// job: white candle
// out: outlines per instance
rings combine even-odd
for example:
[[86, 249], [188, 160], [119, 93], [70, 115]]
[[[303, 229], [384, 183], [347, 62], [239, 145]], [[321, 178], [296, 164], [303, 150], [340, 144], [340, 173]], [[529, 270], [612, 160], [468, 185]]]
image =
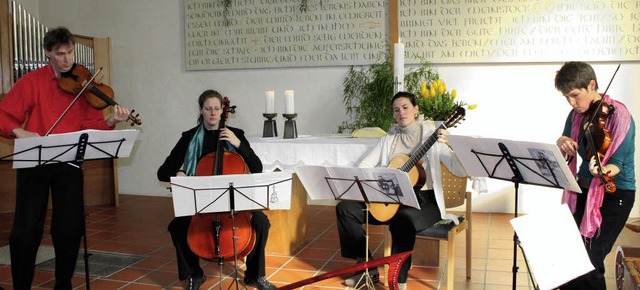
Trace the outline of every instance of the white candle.
[[285, 114], [294, 114], [295, 110], [294, 109], [294, 91], [292, 90], [286, 90], [284, 91], [285, 101]]
[[265, 113], [270, 114], [275, 113], [275, 91], [271, 90], [269, 91], [265, 91]]
[[399, 42], [394, 44], [394, 78], [397, 83], [397, 91], [404, 91], [404, 44], [400, 42], [399, 38]]

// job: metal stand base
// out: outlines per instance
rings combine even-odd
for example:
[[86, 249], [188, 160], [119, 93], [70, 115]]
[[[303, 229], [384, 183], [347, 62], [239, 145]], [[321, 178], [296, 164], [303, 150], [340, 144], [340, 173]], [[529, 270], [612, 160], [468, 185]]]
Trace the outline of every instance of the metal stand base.
[[361, 277], [354, 288], [355, 289], [363, 289], [363, 288], [371, 290], [375, 290], [376, 288], [374, 283], [369, 272], [368, 267], [366, 270], [365, 268], [365, 273]]
[[[365, 288], [371, 290], [376, 290], [375, 285], [371, 276], [369, 272], [369, 268], [367, 266], [364, 273], [356, 283], [354, 287], [356, 289], [360, 289]], [[370, 204], [365, 202], [366, 209], [365, 207], [365, 263], [369, 261], [369, 220]]]

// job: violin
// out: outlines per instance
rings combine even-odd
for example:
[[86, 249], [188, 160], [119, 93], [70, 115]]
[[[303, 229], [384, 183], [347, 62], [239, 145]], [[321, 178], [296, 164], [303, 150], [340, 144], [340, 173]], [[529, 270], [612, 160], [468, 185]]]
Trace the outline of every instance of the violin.
[[587, 120], [593, 120], [585, 122], [583, 127], [586, 144], [585, 143], [587, 161], [594, 157], [598, 168], [598, 176], [604, 185], [605, 192], [612, 193], [616, 191], [616, 187], [614, 183], [615, 177], [609, 176], [609, 172], [604, 172], [602, 168], [602, 164], [601, 160], [604, 156], [611, 144], [611, 136], [609, 130], [605, 128], [606, 119], [614, 112], [614, 107], [602, 100], [599, 100], [592, 103], [585, 114], [588, 116]]
[[[97, 83], [93, 81], [94, 77], [90, 71], [84, 66], [75, 62], [70, 70], [61, 74], [57, 85], [64, 91], [74, 95], [82, 94], [91, 106], [96, 109], [101, 110], [111, 105], [112, 106], [119, 105], [113, 100], [114, 96], [114, 92], [110, 87], [101, 83]], [[136, 110], [132, 110], [127, 120], [131, 121], [131, 126], [142, 124], [141, 120], [138, 118], [139, 114], [133, 115]]]
[[[188, 231], [187, 241], [192, 251], [197, 255], [205, 259], [218, 259], [220, 264], [225, 260], [235, 261], [249, 254], [255, 245], [256, 235], [251, 225], [251, 212], [234, 213], [233, 191], [229, 192], [231, 212], [227, 213], [216, 213], [198, 214], [193, 216]], [[250, 174], [249, 169], [242, 156], [234, 152], [224, 150], [225, 140], [218, 140], [216, 151], [203, 156], [199, 161], [196, 168], [196, 176], [203, 176], [231, 174]], [[219, 129], [224, 128], [229, 112], [235, 112], [235, 106], [229, 107], [229, 100], [226, 96], [223, 101], [223, 111], [219, 125]]]

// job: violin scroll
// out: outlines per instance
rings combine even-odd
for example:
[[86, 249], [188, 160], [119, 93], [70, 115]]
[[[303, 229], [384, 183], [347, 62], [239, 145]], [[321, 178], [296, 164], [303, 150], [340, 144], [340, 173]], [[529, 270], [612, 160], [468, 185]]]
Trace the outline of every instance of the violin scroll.
[[614, 193], [617, 189], [614, 183], [614, 181], [615, 177], [609, 177], [608, 172], [606, 173], [605, 173], [603, 178], [607, 181], [604, 185], [605, 192], [610, 193]]

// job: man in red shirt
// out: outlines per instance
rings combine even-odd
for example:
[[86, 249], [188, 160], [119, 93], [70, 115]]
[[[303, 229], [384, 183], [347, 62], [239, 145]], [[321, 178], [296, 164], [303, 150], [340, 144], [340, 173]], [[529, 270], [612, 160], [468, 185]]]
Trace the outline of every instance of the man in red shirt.
[[[68, 163], [59, 163], [17, 170], [16, 206], [13, 227], [9, 238], [13, 286], [15, 290], [30, 289], [34, 273], [36, 256], [42, 236], [48, 203], [49, 190], [51, 190], [53, 212], [51, 224], [51, 232], [56, 258], [55, 284], [54, 289], [71, 289], [71, 283], [83, 231], [83, 206], [82, 202], [83, 184], [82, 170], [76, 165]], [[74, 132], [85, 129], [113, 130], [116, 124], [127, 119], [130, 113], [129, 109], [116, 105], [106, 120], [102, 111], [94, 108], [83, 98], [76, 100], [56, 125], [58, 119], [76, 97], [58, 88], [58, 80], [62, 73], [71, 70], [74, 63], [74, 51], [75, 39], [68, 29], [60, 27], [46, 33], [43, 40], [44, 53], [49, 60], [49, 65], [35, 70], [20, 78], [5, 97], [0, 102], [0, 137], [9, 138], [18, 138], [44, 136], [51, 130], [50, 134]]]

